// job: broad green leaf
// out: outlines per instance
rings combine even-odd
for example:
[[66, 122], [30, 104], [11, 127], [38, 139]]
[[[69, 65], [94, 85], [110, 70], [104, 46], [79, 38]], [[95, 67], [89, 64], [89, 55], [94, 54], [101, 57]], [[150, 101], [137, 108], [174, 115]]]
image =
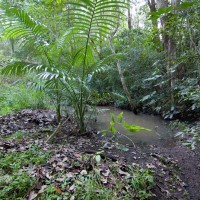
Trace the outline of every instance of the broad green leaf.
[[117, 122], [122, 123], [123, 116], [123, 112], [121, 112], [117, 117]]
[[111, 113], [111, 122], [114, 123], [115, 123], [115, 117], [113, 113]]
[[111, 120], [110, 123], [110, 129], [111, 133], [115, 134], [117, 131], [118, 130], [114, 127], [115, 123], [115, 122]]
[[151, 131], [151, 130], [140, 126], [129, 124], [125, 122], [123, 122], [123, 127], [127, 130], [131, 132], [138, 132], [143, 130], [147, 131]]
[[157, 20], [161, 15], [166, 14], [170, 12], [171, 12], [171, 11], [173, 8], [173, 6], [170, 6], [166, 8], [160, 8], [155, 12], [150, 12], [150, 18], [148, 19], [153, 20]]

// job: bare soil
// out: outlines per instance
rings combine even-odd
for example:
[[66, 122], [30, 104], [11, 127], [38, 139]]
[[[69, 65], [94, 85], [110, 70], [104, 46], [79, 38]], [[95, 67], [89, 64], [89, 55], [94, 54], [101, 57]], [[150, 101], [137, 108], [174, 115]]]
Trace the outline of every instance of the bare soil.
[[[103, 150], [101, 154], [102, 158], [110, 159], [113, 162], [121, 161], [132, 165], [150, 169], [154, 171], [154, 179], [156, 184], [153, 189], [154, 197], [151, 199], [157, 199], [161, 200], [170, 199], [187, 200], [185, 199], [196, 200], [200, 200], [200, 147], [197, 147], [194, 151], [182, 146], [177, 142], [171, 141], [175, 145], [169, 146], [147, 146], [143, 147], [137, 146], [136, 147], [130, 146], [124, 146], [117, 142], [109, 141], [109, 138], [98, 135], [92, 129], [88, 130], [88, 134], [81, 136], [79, 135], [77, 125], [72, 120], [68, 120], [62, 128], [60, 132], [54, 140], [53, 142], [59, 144], [70, 144], [77, 151], [82, 152], [80, 153], [94, 154], [98, 151]], [[35, 110], [27, 109], [16, 113], [0, 117], [0, 135], [3, 136], [12, 134], [18, 131], [21, 131], [27, 134], [38, 133], [37, 138], [43, 138], [47, 137], [47, 133], [52, 133], [55, 129], [57, 125], [56, 122], [56, 116], [55, 112], [47, 110]]]

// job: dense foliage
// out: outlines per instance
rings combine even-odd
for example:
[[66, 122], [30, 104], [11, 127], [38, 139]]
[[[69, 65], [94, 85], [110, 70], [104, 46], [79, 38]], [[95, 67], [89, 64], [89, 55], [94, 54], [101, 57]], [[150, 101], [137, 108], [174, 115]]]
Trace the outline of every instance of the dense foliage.
[[[139, 14], [143, 17], [142, 26], [136, 23], [130, 22], [132, 17], [128, 16], [128, 29], [123, 24], [126, 20], [122, 14], [128, 6], [132, 6], [130, 2], [118, 1], [69, 1], [65, 0], [55, 1], [21, 1], [11, 2], [1, 0], [1, 48], [1, 57], [2, 73], [7, 75], [11, 73], [20, 74], [35, 71], [39, 81], [32, 84], [49, 95], [56, 109], [59, 123], [61, 116], [61, 112], [63, 108], [69, 105], [74, 108], [74, 115], [78, 122], [81, 133], [86, 131], [86, 113], [90, 106], [98, 104], [103, 105], [114, 103], [118, 107], [133, 109], [137, 112], [144, 112], [160, 114], [166, 119], [178, 118], [185, 119], [198, 119], [200, 106], [199, 67], [199, 15], [198, 11], [199, 1], [195, 0], [191, 2], [177, 0], [175, 4], [171, 3], [164, 4], [162, 0], [150, 1], [139, 9]], [[134, 17], [135, 22], [140, 20]]]
[[[73, 107], [75, 116], [80, 128], [80, 132], [83, 133], [86, 131], [85, 119], [86, 121], [85, 115], [87, 107], [87, 103], [90, 93], [88, 86], [91, 74], [105, 60], [98, 59], [98, 48], [103, 39], [111, 30], [116, 23], [115, 19], [118, 18], [120, 19], [121, 13], [120, 9], [123, 9], [127, 7], [127, 3], [124, 1], [119, 1], [115, 2], [111, 1], [91, 1], [69, 2], [64, 6], [62, 0], [56, 3], [63, 6], [61, 10], [57, 10], [57, 17], [62, 10], [67, 24], [66, 29], [57, 30], [53, 30], [50, 24], [45, 25], [42, 23], [33, 19], [24, 9], [13, 7], [6, 3], [2, 3], [1, 8], [2, 25], [4, 30], [2, 35], [11, 41], [13, 54], [14, 52], [14, 40], [18, 41], [18, 45], [24, 49], [32, 49], [27, 56], [31, 56], [34, 61], [35, 62], [25, 61], [24, 56], [20, 59], [8, 64], [3, 68], [2, 73], [7, 75], [11, 73], [19, 75], [33, 70], [37, 72], [39, 79], [43, 80], [43, 90], [45, 90], [53, 96], [55, 103], [59, 123], [61, 118], [61, 105], [63, 101], [69, 104]], [[59, 20], [54, 23], [55, 26], [60, 25]], [[47, 10], [49, 6], [46, 1], [45, 5]], [[57, 32], [51, 36], [51, 32], [55, 31]], [[42, 3], [39, 8], [43, 7]], [[51, 14], [52, 14], [56, 11], [53, 10]], [[66, 21], [66, 13], [68, 17]]]
[[[136, 102], [138, 110], [153, 113], [161, 114], [165, 118], [198, 119], [199, 115], [200, 98], [199, 71], [199, 33], [199, 21], [199, 16], [197, 12], [199, 5], [199, 1], [195, 1], [192, 3], [183, 2], [177, 10], [176, 15], [168, 11], [173, 8], [165, 11], [158, 10], [156, 13], [150, 12], [150, 19], [157, 19], [165, 16], [168, 20], [168, 25], [165, 29], [157, 28], [156, 30], [162, 38], [165, 33], [169, 33], [175, 42], [176, 51], [171, 59], [167, 54], [166, 56], [166, 49], [164, 47], [164, 43], [162, 40], [155, 42], [155, 28], [148, 27], [129, 30], [124, 30], [115, 38], [115, 43], [117, 51], [125, 53], [125, 58], [121, 60], [121, 64], [127, 84], [129, 88], [133, 101]], [[104, 72], [96, 77], [94, 81], [94, 87], [100, 92], [104, 91], [124, 95], [123, 89], [121, 85], [120, 80], [117, 75], [118, 73], [114, 62], [112, 67], [107, 68], [107, 72]], [[127, 106], [127, 99], [119, 97], [120, 98], [115, 98], [115, 104], [120, 107]], [[105, 54], [109, 54], [109, 49], [105, 49]]]
[[[181, 138], [184, 145], [189, 146], [194, 150], [200, 139], [200, 128], [199, 124], [200, 112], [200, 0], [176, 0], [172, 1], [160, 0], [148, 0], [141, 6], [136, 6], [137, 13], [133, 13], [133, 2], [129, 0], [17, 0], [0, 0], [0, 115], [5, 115], [11, 112], [27, 108], [37, 109], [42, 108], [54, 109], [57, 114], [57, 120], [58, 126], [54, 133], [44, 141], [37, 138], [26, 140], [23, 132], [16, 132], [11, 140], [0, 139], [0, 174], [0, 199], [23, 199], [28, 196], [33, 199], [147, 199], [153, 196], [151, 190], [154, 184], [151, 168], [156, 167], [148, 162], [149, 169], [139, 168], [132, 163], [133, 166], [125, 165], [118, 161], [114, 163], [106, 159], [102, 160], [102, 151], [89, 155], [85, 154], [81, 155], [66, 145], [48, 146], [47, 141], [66, 124], [62, 122], [71, 121], [76, 129], [70, 132], [84, 135], [88, 133], [87, 125], [97, 105], [108, 105], [113, 104], [118, 107], [132, 110], [134, 113], [143, 112], [160, 115], [165, 119], [177, 119], [192, 120], [191, 125], [186, 122], [172, 121], [170, 127], [178, 129], [176, 136]], [[151, 131], [139, 126], [129, 124], [123, 121], [123, 112], [117, 116], [111, 114], [110, 127], [109, 133], [116, 137], [119, 133], [116, 128], [118, 124], [131, 132], [137, 132], [142, 130]], [[50, 160], [48, 150], [53, 148], [55, 151]], [[64, 113], [68, 116], [62, 120]], [[163, 173], [168, 174], [162, 169]]]

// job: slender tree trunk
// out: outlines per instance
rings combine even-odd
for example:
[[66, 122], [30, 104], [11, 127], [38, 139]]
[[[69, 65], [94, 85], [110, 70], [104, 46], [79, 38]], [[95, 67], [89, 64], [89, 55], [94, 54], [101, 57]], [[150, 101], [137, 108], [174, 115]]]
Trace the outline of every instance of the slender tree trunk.
[[[169, 40], [170, 42], [168, 31], [170, 30], [169, 27], [168, 25], [167, 27], [168, 21], [168, 19], [166, 15], [162, 16], [160, 16], [160, 20], [162, 31], [162, 37], [163, 49], [165, 54], [165, 58], [167, 61], [167, 67], [166, 65], [167, 75], [169, 80], [168, 82], [170, 90], [171, 102], [171, 108], [174, 104], [174, 98], [172, 88], [173, 87], [172, 76], [170, 64], [169, 59], [170, 61], [169, 54]], [[169, 2], [166, 0], [157, 0], [157, 9], [165, 9], [169, 6]]]
[[[135, 114], [137, 114], [136, 107], [133, 101], [132, 100], [130, 93], [126, 84], [125, 79], [123, 73], [123, 71], [121, 67], [120, 62], [118, 59], [117, 62], [116, 62], [119, 75], [123, 89], [126, 96], [130, 105], [132, 110], [133, 110]], [[113, 44], [113, 38], [118, 29], [118, 25], [116, 28], [110, 36], [109, 40], [111, 51], [114, 55], [116, 53], [115, 50], [115, 48]]]
[[[131, 108], [134, 109], [130, 93], [126, 84], [122, 69], [120, 63], [119, 59], [118, 61], [117, 59], [117, 67], [119, 74], [123, 89], [126, 95], [130, 105], [131, 105]], [[110, 38], [110, 47], [113, 54], [115, 54], [115, 50], [112, 40], [112, 38]]]
[[[165, 16], [161, 16], [160, 18], [162, 29], [162, 35], [163, 45], [165, 53], [165, 57], [168, 62], [167, 69], [167, 71], [169, 79], [169, 85], [171, 89], [171, 106], [175, 105], [174, 104], [174, 99], [173, 90], [172, 92], [175, 82], [175, 73], [172, 72], [172, 67], [174, 64], [176, 57], [176, 40], [175, 40], [173, 32], [175, 31], [171, 20], [166, 14]], [[157, 0], [157, 7], [158, 9], [161, 8], [165, 9], [170, 5], [168, 1], [166, 0]], [[180, 4], [180, 0], [171, 0], [171, 5], [175, 8]], [[174, 14], [175, 14], [175, 9], [171, 12]]]
[[131, 7], [129, 5], [128, 12], [128, 27], [129, 31], [132, 30], [132, 20], [131, 11]]
[[[161, 43], [158, 31], [158, 21], [157, 19], [153, 19], [151, 20], [153, 28], [154, 36], [153, 40], [155, 44], [158, 44], [156, 45], [160, 46], [159, 44]], [[150, 11], [151, 12], [156, 12], [156, 4], [155, 0], [149, 0], [147, 1]]]

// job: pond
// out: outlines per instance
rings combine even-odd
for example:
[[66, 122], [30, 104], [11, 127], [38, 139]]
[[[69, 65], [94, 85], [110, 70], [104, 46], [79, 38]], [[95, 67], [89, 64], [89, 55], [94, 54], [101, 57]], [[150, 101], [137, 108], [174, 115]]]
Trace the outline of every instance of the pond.
[[[107, 107], [97, 107], [98, 113], [97, 118], [97, 122], [92, 124], [98, 131], [103, 130], [109, 130], [110, 116], [111, 112], [112, 113], [116, 116], [122, 112], [123, 112], [124, 119], [127, 123], [141, 126], [152, 130], [150, 131], [141, 131], [136, 133], [132, 133], [126, 130], [120, 126], [116, 126], [118, 131], [123, 134], [129, 137], [135, 144], [144, 145], [156, 145], [169, 146], [173, 145], [173, 142], [172, 133], [167, 126], [166, 122], [163, 120], [158, 116], [148, 115], [144, 114], [140, 114], [136, 115], [132, 112], [131, 111], [123, 110], [113, 107], [109, 107], [105, 106]], [[130, 144], [130, 140], [123, 136], [120, 136], [120, 141], [125, 144]]]

